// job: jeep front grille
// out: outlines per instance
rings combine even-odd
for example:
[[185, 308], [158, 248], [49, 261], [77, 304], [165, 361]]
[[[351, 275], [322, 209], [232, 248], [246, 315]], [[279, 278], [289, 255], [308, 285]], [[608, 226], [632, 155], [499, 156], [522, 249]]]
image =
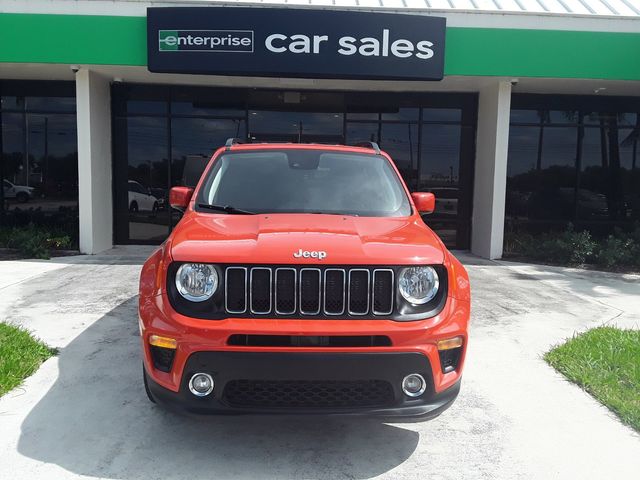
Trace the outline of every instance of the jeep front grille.
[[394, 308], [395, 284], [393, 269], [364, 267], [342, 268], [333, 266], [320, 268], [304, 267], [226, 266], [224, 275], [225, 289], [225, 311], [229, 314], [240, 314], [282, 316], [298, 315], [303, 316], [362, 316], [366, 315], [383, 316], [392, 315]]

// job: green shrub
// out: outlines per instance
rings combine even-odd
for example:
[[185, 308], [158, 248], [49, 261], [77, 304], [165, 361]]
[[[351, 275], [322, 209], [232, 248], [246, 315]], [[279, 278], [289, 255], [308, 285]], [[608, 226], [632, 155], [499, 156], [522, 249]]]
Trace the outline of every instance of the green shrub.
[[504, 251], [506, 256], [520, 256], [533, 260], [571, 266], [575, 266], [587, 264], [596, 264], [606, 268], [627, 268], [640, 267], [640, 224], [632, 233], [626, 233], [619, 229], [615, 230], [613, 234], [602, 240], [594, 239], [589, 232], [585, 231], [576, 232], [571, 224], [564, 232], [552, 232], [535, 235], [510, 231], [506, 232], [505, 237]]
[[632, 233], [628, 234], [617, 228], [613, 235], [609, 235], [601, 244], [599, 250], [596, 260], [598, 264], [608, 268], [623, 266], [640, 266], [640, 227], [637, 227]]
[[37, 226], [32, 224], [22, 227], [13, 227], [0, 229], [0, 247], [18, 249], [24, 257], [45, 259], [49, 258], [50, 249], [65, 249], [72, 248], [72, 242], [70, 236], [62, 232], [52, 230]]

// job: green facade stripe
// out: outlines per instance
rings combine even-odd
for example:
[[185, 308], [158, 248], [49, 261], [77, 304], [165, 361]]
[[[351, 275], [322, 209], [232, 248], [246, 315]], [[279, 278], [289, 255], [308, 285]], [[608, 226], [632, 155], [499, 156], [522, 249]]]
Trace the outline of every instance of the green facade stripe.
[[[448, 27], [446, 37], [445, 75], [460, 75], [613, 79], [618, 80], [640, 80], [640, 33], [584, 32], [544, 30], [470, 28]], [[31, 63], [51, 63], [146, 66], [146, 17], [30, 14], [0, 14], [0, 62]]]
[[640, 33], [585, 32], [581, 31], [468, 28], [448, 28], [446, 37], [445, 64], [445, 74], [450, 75], [476, 75], [542, 77], [611, 79], [620, 80], [640, 80]]
[[146, 17], [69, 15], [21, 14], [0, 14], [0, 62], [33, 63], [60, 63], [114, 65], [146, 65], [147, 60], [146, 43]]

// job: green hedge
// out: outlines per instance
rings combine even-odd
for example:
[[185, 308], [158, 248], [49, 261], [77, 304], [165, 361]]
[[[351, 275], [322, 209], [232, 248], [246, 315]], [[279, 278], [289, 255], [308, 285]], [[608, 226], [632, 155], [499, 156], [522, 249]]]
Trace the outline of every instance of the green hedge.
[[628, 233], [616, 228], [613, 234], [603, 239], [596, 239], [587, 230], [576, 232], [571, 224], [564, 232], [553, 232], [534, 235], [527, 233], [506, 232], [505, 237], [504, 253], [506, 257], [523, 257], [532, 260], [570, 266], [577, 266], [590, 264], [610, 269], [635, 269], [640, 268], [640, 225], [637, 225], [633, 231]]

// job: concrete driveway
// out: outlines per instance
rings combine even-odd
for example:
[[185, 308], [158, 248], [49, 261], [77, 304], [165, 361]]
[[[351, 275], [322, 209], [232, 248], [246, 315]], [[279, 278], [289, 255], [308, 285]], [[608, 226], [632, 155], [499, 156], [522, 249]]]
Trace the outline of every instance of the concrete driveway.
[[543, 352], [576, 332], [608, 322], [629, 326], [640, 324], [640, 278], [540, 266], [489, 262], [462, 255], [471, 275], [474, 298], [470, 348], [462, 390], [457, 402], [439, 418], [426, 423], [383, 423], [372, 419], [249, 417], [189, 417], [168, 413], [147, 402], [141, 383], [141, 358], [138, 341], [136, 299], [139, 265], [150, 249], [120, 248], [101, 256], [0, 263], [0, 318], [27, 326], [50, 345], [60, 348], [60, 355], [49, 360], [21, 387], [0, 398], [0, 479], [40, 479], [95, 478], [120, 479], [340, 478], [501, 479], [576, 479], [637, 478], [640, 467], [640, 437], [580, 389], [566, 382], [540, 359]]

